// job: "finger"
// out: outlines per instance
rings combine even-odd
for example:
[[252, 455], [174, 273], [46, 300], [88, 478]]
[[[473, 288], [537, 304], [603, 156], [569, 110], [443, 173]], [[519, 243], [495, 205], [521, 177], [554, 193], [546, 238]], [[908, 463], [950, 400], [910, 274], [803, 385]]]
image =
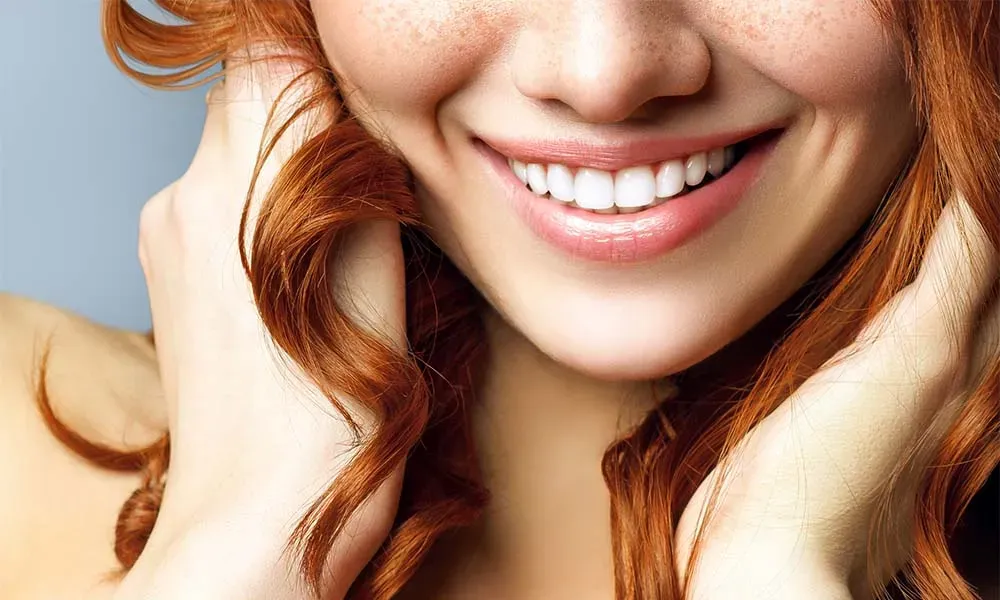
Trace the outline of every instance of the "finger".
[[[315, 90], [320, 81], [314, 77], [308, 77], [305, 63], [284, 46], [258, 44], [237, 53], [227, 64], [225, 84], [231, 140], [238, 147], [252, 149], [254, 158], [267, 133], [268, 120], [273, 114], [273, 124], [279, 124], [292, 117]], [[281, 163], [288, 159], [304, 142], [319, 131], [318, 125], [326, 124], [317, 111], [311, 111], [295, 119], [291, 127], [285, 131], [275, 149], [276, 162]]]
[[985, 376], [989, 368], [1000, 362], [1000, 298], [992, 304], [984, 317], [975, 340], [969, 382], [969, 387], [974, 386], [978, 383], [977, 378]]
[[406, 350], [405, 303], [405, 267], [402, 250], [399, 240], [399, 225], [396, 221], [382, 220], [359, 224], [345, 238], [334, 259], [332, 289], [339, 306], [363, 328], [383, 338], [404, 354]]
[[918, 313], [931, 327], [944, 326], [948, 330], [940, 332], [952, 335], [951, 339], [966, 340], [1000, 272], [1000, 259], [983, 226], [964, 197], [958, 194], [944, 208], [931, 240], [912, 290], [913, 301]]
[[1000, 256], [969, 204], [959, 193], [944, 208], [933, 232], [915, 280], [892, 299], [862, 331], [854, 344], [844, 349], [830, 363], [837, 363], [850, 356], [860, 364], [871, 364], [870, 356], [881, 356], [877, 368], [870, 375], [884, 381], [896, 381], [911, 389], [905, 394], [916, 401], [938, 386], [958, 383], [969, 362], [973, 329], [1000, 271]]
[[225, 181], [227, 192], [218, 195], [214, 203], [226, 205], [217, 207], [235, 227], [239, 222], [249, 190], [253, 187], [246, 232], [252, 237], [263, 198], [271, 188], [280, 169], [327, 120], [321, 119], [317, 110], [311, 110], [297, 118], [282, 134], [280, 139], [263, 163], [258, 165], [262, 152], [268, 149], [270, 139], [312, 93], [315, 81], [300, 77], [306, 72], [304, 65], [282, 47], [257, 45], [236, 53], [225, 62], [225, 77], [213, 86], [206, 97], [207, 113], [202, 139], [189, 172], [196, 173], [195, 181]]

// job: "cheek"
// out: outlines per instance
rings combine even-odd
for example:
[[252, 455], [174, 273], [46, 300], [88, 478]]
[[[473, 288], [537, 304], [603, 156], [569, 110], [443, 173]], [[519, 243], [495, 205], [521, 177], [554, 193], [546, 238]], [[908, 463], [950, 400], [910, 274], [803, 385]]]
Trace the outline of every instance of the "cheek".
[[380, 108], [429, 108], [459, 89], [482, 65], [499, 40], [499, 33], [503, 30], [504, 14], [495, 0], [313, 0], [312, 5], [321, 38], [335, 72], [348, 87], [363, 89], [366, 101]]
[[726, 53], [731, 51], [779, 84], [814, 104], [827, 106], [868, 104], [871, 98], [889, 88], [904, 85], [898, 56], [867, 0], [712, 0], [699, 3], [693, 18], [699, 21], [700, 29], [713, 37]]

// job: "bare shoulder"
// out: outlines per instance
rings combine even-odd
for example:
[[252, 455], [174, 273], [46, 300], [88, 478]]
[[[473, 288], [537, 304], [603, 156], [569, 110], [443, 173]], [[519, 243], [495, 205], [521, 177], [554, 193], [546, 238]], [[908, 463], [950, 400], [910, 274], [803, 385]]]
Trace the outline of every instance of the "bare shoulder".
[[8, 294], [0, 294], [0, 370], [6, 377], [0, 378], [0, 382], [6, 381], [14, 372], [23, 368], [33, 352], [32, 348], [38, 340], [54, 327], [56, 323], [65, 318], [65, 314], [54, 308], [25, 298]]
[[151, 344], [140, 334], [101, 325], [68, 311], [23, 297], [0, 292], [0, 356], [20, 363], [26, 358], [32, 358], [56, 337], [59, 344], [78, 351], [83, 346], [87, 351], [77, 358], [91, 357], [99, 359], [104, 357], [103, 353], [111, 350], [115, 358], [139, 358], [155, 362], [155, 356]]
[[128, 412], [128, 406], [155, 406], [159, 388], [153, 347], [139, 334], [104, 327], [57, 308], [15, 296], [0, 294], [0, 531], [4, 531], [4, 543], [0, 545], [0, 586], [5, 598], [21, 600], [63, 597], [106, 598], [109, 590], [105, 577], [114, 570], [113, 535], [118, 509], [138, 483], [138, 475], [110, 473], [89, 465], [60, 444], [48, 429], [35, 402], [42, 380], [56, 415], [73, 430], [95, 441], [125, 447], [148, 441], [157, 433], [147, 411]]
[[[151, 342], [142, 334], [101, 325], [68, 311], [18, 296], [0, 293], [0, 390], [3, 394], [0, 405], [2, 411], [26, 391], [33, 397], [44, 369], [45, 385], [56, 408], [66, 412], [65, 417], [71, 421], [79, 415], [71, 414], [81, 407], [89, 414], [106, 405], [102, 400], [110, 396], [146, 396], [158, 394], [159, 385], [155, 352]], [[83, 419], [79, 426], [90, 427], [89, 419]], [[155, 406], [155, 402], [136, 403], [140, 406]]]
[[21, 371], [35, 363], [49, 349], [58, 348], [58, 353], [83, 366], [103, 365], [110, 361], [126, 360], [133, 366], [148, 365], [155, 368], [155, 354], [151, 344], [141, 334], [103, 326], [71, 312], [23, 297], [0, 292], [0, 373], [10, 376], [16, 371]]

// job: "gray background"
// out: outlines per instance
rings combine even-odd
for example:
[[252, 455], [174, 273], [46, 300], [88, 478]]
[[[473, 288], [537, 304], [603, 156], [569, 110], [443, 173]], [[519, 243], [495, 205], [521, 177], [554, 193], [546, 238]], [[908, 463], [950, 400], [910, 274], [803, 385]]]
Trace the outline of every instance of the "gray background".
[[[138, 213], [144, 201], [183, 172], [197, 144], [204, 113], [204, 91], [162, 92], [147, 89], [121, 75], [106, 58], [99, 30], [100, 0], [0, 0], [0, 291], [30, 296], [83, 314], [106, 324], [142, 329], [150, 325], [143, 278], [136, 256]], [[138, 9], [149, 10], [146, 0], [131, 0]]]

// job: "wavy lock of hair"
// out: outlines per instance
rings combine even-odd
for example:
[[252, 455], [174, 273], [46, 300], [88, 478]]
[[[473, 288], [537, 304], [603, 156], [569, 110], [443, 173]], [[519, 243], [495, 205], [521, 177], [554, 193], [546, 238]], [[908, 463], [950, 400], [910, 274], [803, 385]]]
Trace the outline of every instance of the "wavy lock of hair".
[[[392, 533], [351, 589], [349, 598], [389, 600], [407, 583], [436, 539], [446, 531], [474, 523], [488, 500], [477, 467], [468, 414], [487, 353], [480, 319], [485, 302], [422, 230], [406, 165], [342, 111], [343, 117], [293, 156], [266, 197], [267, 208], [250, 245], [255, 260], [249, 274], [261, 316], [276, 341], [336, 404], [339, 392], [361, 400], [378, 415], [381, 423], [355, 460], [304, 517], [291, 543], [301, 551], [303, 574], [317, 592], [325, 558], [343, 523], [401, 460], [407, 461], [402, 497]], [[914, 275], [938, 215], [954, 187], [962, 190], [995, 244], [1000, 242], [1000, 12], [992, 1], [872, 0], [873, 7], [899, 45], [912, 86], [920, 136], [918, 147], [872, 219], [802, 290], [736, 343], [680, 375], [681, 397], [655, 410], [632, 434], [611, 445], [602, 466], [609, 491], [617, 600], [681, 600], [687, 593], [674, 564], [673, 532], [683, 507], [712, 468], [725, 462], [730, 448], [860, 330]], [[122, 71], [158, 89], [188, 87], [209, 76], [230, 50], [261, 40], [284, 44], [326, 83], [306, 104], [327, 103], [340, 110], [336, 81], [323, 50], [307, 0], [157, 0], [156, 4], [177, 19], [167, 24], [147, 18], [123, 0], [103, 0], [103, 29], [109, 54]], [[914, 554], [892, 584], [931, 600], [963, 600], [977, 597], [956, 569], [948, 544], [964, 510], [1000, 460], [999, 364], [980, 374], [965, 409], [936, 452], [934, 462], [916, 501]], [[403, 223], [409, 351], [405, 357], [354, 326], [324, 291], [328, 257], [353, 224], [389, 217]], [[123, 507], [116, 531], [118, 557], [126, 568], [135, 561], [155, 520], [169, 453], [168, 439], [133, 453], [97, 446], [63, 428], [49, 409], [42, 384], [38, 402], [51, 429], [67, 446], [106, 469], [146, 470], [145, 484]], [[869, 547], [869, 576], [879, 572], [881, 533], [873, 523]]]

